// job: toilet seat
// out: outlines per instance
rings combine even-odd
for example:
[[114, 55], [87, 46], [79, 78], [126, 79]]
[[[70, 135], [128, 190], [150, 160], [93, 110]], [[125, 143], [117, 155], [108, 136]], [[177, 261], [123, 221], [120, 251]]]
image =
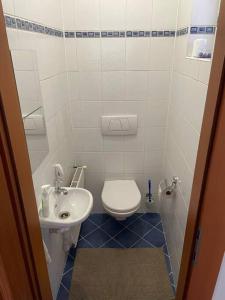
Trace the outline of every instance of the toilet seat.
[[141, 200], [141, 195], [136, 183], [134, 180], [113, 180], [111, 181], [105, 181], [102, 193], [102, 199], [103, 205], [104, 207], [112, 212], [119, 213], [127, 213], [135, 211], [139, 208]]

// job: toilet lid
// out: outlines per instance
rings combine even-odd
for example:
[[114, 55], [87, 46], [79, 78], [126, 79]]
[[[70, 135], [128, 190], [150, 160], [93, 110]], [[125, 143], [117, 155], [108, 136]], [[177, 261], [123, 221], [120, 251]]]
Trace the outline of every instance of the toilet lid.
[[140, 204], [141, 199], [141, 195], [136, 183], [134, 180], [115, 180], [111, 181], [105, 181], [102, 193], [102, 198], [103, 204], [111, 210], [118, 212], [125, 212], [136, 209]]

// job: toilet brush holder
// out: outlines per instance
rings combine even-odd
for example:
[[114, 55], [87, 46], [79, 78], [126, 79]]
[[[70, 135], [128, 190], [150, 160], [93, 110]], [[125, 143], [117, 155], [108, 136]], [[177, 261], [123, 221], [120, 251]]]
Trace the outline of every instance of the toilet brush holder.
[[154, 201], [153, 196], [151, 191], [152, 189], [152, 184], [150, 178], [148, 181], [148, 193], [146, 195], [146, 204], [149, 205], [153, 203], [154, 203]]

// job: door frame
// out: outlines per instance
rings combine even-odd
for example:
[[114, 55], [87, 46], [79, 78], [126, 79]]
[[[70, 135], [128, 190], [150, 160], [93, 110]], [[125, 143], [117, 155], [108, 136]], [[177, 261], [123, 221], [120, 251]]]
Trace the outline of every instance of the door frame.
[[5, 21], [1, 1], [0, 2], [0, 191], [1, 207], [0, 230], [0, 299], [6, 299], [51, 300], [52, 298], [48, 273], [43, 245], [35, 196], [32, 179], [31, 169], [25, 135], [17, 90], [5, 26]]
[[[4, 182], [5, 190], [0, 190], [3, 206], [7, 212], [0, 220], [0, 226], [10, 224], [12, 235], [18, 242], [18, 246], [13, 250], [18, 256], [13, 257], [8, 254], [12, 251], [7, 231], [0, 230], [0, 241], [6, 241], [0, 249], [0, 283], [0, 292], [4, 299], [18, 299], [18, 289], [24, 288], [26, 294], [23, 299], [47, 300], [52, 298], [46, 262], [43, 247], [35, 196], [33, 187], [32, 176], [19, 102], [11, 57], [8, 44], [1, 1], [0, 2], [0, 39], [1, 43], [0, 52], [0, 151], [1, 159], [0, 170], [1, 188]], [[221, 98], [221, 83], [224, 79], [224, 73], [223, 66], [224, 62], [225, 24], [225, 0], [222, 0], [220, 10], [215, 48], [204, 115], [193, 185], [188, 216], [182, 259], [177, 291], [176, 300], [181, 300], [185, 299], [192, 267], [192, 259], [195, 243], [195, 237], [202, 203], [202, 199], [211, 151]], [[18, 268], [13, 272], [9, 272], [16, 263], [15, 257], [18, 257]], [[17, 274], [27, 274], [21, 278]]]
[[225, 56], [225, 0], [221, 0], [220, 9], [217, 26], [217, 31], [211, 70], [208, 89], [203, 120], [196, 163], [193, 183], [189, 209], [182, 256], [176, 296], [176, 300], [181, 300], [186, 299], [192, 269], [194, 266], [193, 261], [193, 257], [195, 250], [196, 238], [198, 230], [198, 226], [200, 219], [200, 215], [203, 203], [203, 196], [205, 188], [206, 180], [208, 176], [209, 164], [211, 157], [215, 134], [221, 102], [223, 94], [223, 89], [225, 81], [225, 72], [224, 68]]

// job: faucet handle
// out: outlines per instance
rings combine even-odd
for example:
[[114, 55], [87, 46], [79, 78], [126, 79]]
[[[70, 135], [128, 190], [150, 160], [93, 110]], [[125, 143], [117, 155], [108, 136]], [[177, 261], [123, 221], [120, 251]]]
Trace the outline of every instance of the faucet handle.
[[56, 164], [54, 165], [55, 171], [56, 182], [57, 181], [62, 182], [64, 179], [64, 172], [62, 166], [60, 164]]

